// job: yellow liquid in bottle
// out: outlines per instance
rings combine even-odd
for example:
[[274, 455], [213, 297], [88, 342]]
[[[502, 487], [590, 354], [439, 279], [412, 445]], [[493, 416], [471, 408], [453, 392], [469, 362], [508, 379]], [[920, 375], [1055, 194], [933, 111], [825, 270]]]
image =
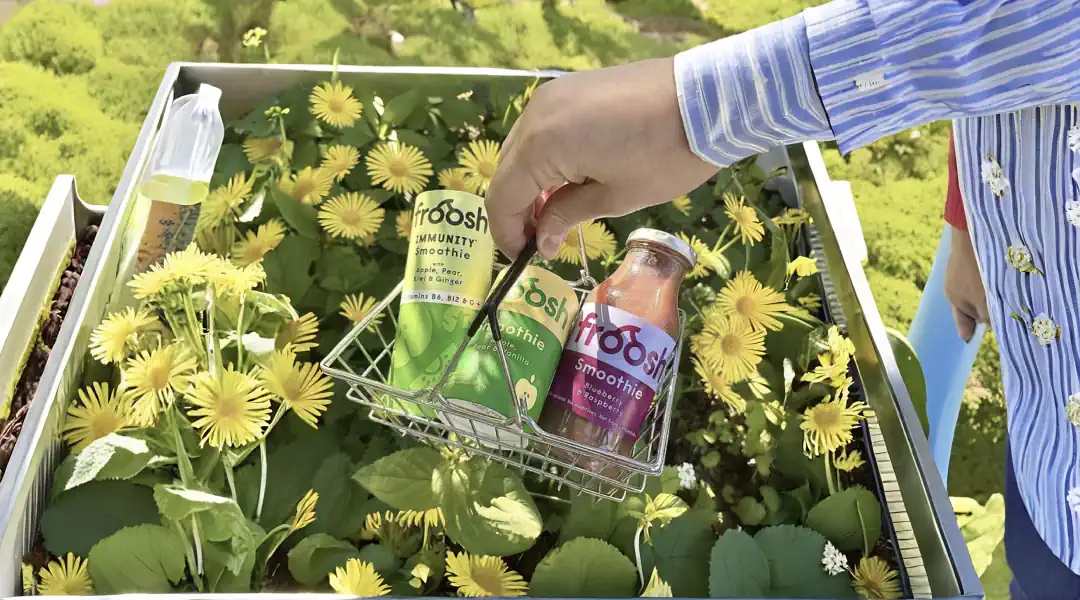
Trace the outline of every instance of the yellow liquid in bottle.
[[161, 259], [169, 253], [185, 249], [193, 241], [200, 205], [208, 195], [209, 187], [207, 182], [199, 182], [168, 175], [159, 174], [153, 176], [141, 185], [138, 194], [138, 209], [145, 212], [146, 224], [139, 242], [136, 261], [136, 272], [144, 270]]

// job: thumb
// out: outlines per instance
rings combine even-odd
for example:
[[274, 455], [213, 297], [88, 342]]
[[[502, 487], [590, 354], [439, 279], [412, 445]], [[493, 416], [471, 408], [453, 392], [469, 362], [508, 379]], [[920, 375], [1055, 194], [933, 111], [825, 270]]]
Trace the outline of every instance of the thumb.
[[613, 195], [609, 187], [594, 181], [581, 184], [569, 183], [559, 188], [544, 203], [539, 213], [537, 225], [537, 239], [539, 252], [548, 259], [554, 258], [567, 234], [578, 224], [603, 216], [613, 216], [610, 212]]
[[974, 334], [976, 323], [972, 317], [954, 307], [953, 314], [959, 336], [966, 342], [970, 341]]

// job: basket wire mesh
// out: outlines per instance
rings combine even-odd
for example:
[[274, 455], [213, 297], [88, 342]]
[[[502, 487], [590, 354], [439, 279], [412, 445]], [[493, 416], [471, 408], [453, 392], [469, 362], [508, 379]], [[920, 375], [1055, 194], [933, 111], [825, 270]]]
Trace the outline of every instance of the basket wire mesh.
[[[450, 379], [472, 336], [464, 335], [437, 385], [418, 390], [405, 390], [389, 384], [391, 359], [397, 331], [396, 304], [404, 285], [403, 280], [333, 348], [320, 365], [324, 372], [349, 386], [346, 398], [369, 408], [370, 419], [427, 444], [456, 448], [470, 455], [485, 457], [581, 493], [619, 501], [644, 490], [647, 477], [662, 474], [669, 438], [686, 315], [681, 310], [674, 354], [661, 375], [655, 400], [645, 416], [640, 435], [627, 456], [545, 432], [529, 414], [525, 399], [515, 393], [507, 353], [498, 329], [497, 311], [491, 310], [483, 326], [491, 329], [506, 383], [514, 404], [514, 415], [506, 417], [474, 403], [447, 400], [440, 390]], [[589, 273], [582, 231], [579, 226], [577, 233], [583, 268], [577, 281], [571, 283], [580, 304], [597, 283]]]

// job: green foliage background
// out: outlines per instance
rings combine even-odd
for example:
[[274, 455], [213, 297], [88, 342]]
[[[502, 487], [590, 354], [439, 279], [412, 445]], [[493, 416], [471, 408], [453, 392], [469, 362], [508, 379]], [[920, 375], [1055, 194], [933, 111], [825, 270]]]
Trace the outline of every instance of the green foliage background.
[[[5, 282], [52, 179], [60, 173], [75, 173], [83, 199], [100, 204], [109, 202], [139, 127], [168, 62], [182, 60], [265, 62], [264, 48], [244, 49], [239, 43], [245, 30], [258, 24], [268, 30], [266, 48], [270, 61], [282, 63], [330, 62], [336, 50], [342, 64], [421, 64], [583, 69], [661, 55], [789, 16], [816, 2], [804, 0], [609, 0], [544, 1], [536, 0], [472, 0], [476, 18], [468, 20], [446, 0], [116, 0], [100, 7], [79, 1], [34, 0], [0, 28], [0, 288]], [[913, 316], [940, 237], [945, 194], [948, 124], [936, 123], [882, 140], [845, 158], [834, 149], [825, 152], [832, 177], [851, 181], [869, 249], [867, 273], [886, 323], [904, 332]], [[949, 485], [951, 494], [985, 500], [1002, 486], [1004, 418], [996, 344], [991, 338], [983, 347], [958, 424]], [[391, 30], [404, 34], [405, 42], [396, 48], [389, 42]]]

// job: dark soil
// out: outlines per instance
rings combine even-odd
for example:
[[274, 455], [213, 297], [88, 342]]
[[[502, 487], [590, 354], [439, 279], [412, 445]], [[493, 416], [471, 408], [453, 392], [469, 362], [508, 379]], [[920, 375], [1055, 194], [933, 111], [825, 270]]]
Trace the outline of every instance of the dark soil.
[[98, 229], [95, 224], [81, 232], [77, 239], [70, 264], [61, 276], [60, 284], [53, 297], [33, 349], [21, 374], [12, 400], [10, 418], [0, 422], [0, 472], [6, 470], [32, 400], [36, 393], [47, 362], [76, 288]]

